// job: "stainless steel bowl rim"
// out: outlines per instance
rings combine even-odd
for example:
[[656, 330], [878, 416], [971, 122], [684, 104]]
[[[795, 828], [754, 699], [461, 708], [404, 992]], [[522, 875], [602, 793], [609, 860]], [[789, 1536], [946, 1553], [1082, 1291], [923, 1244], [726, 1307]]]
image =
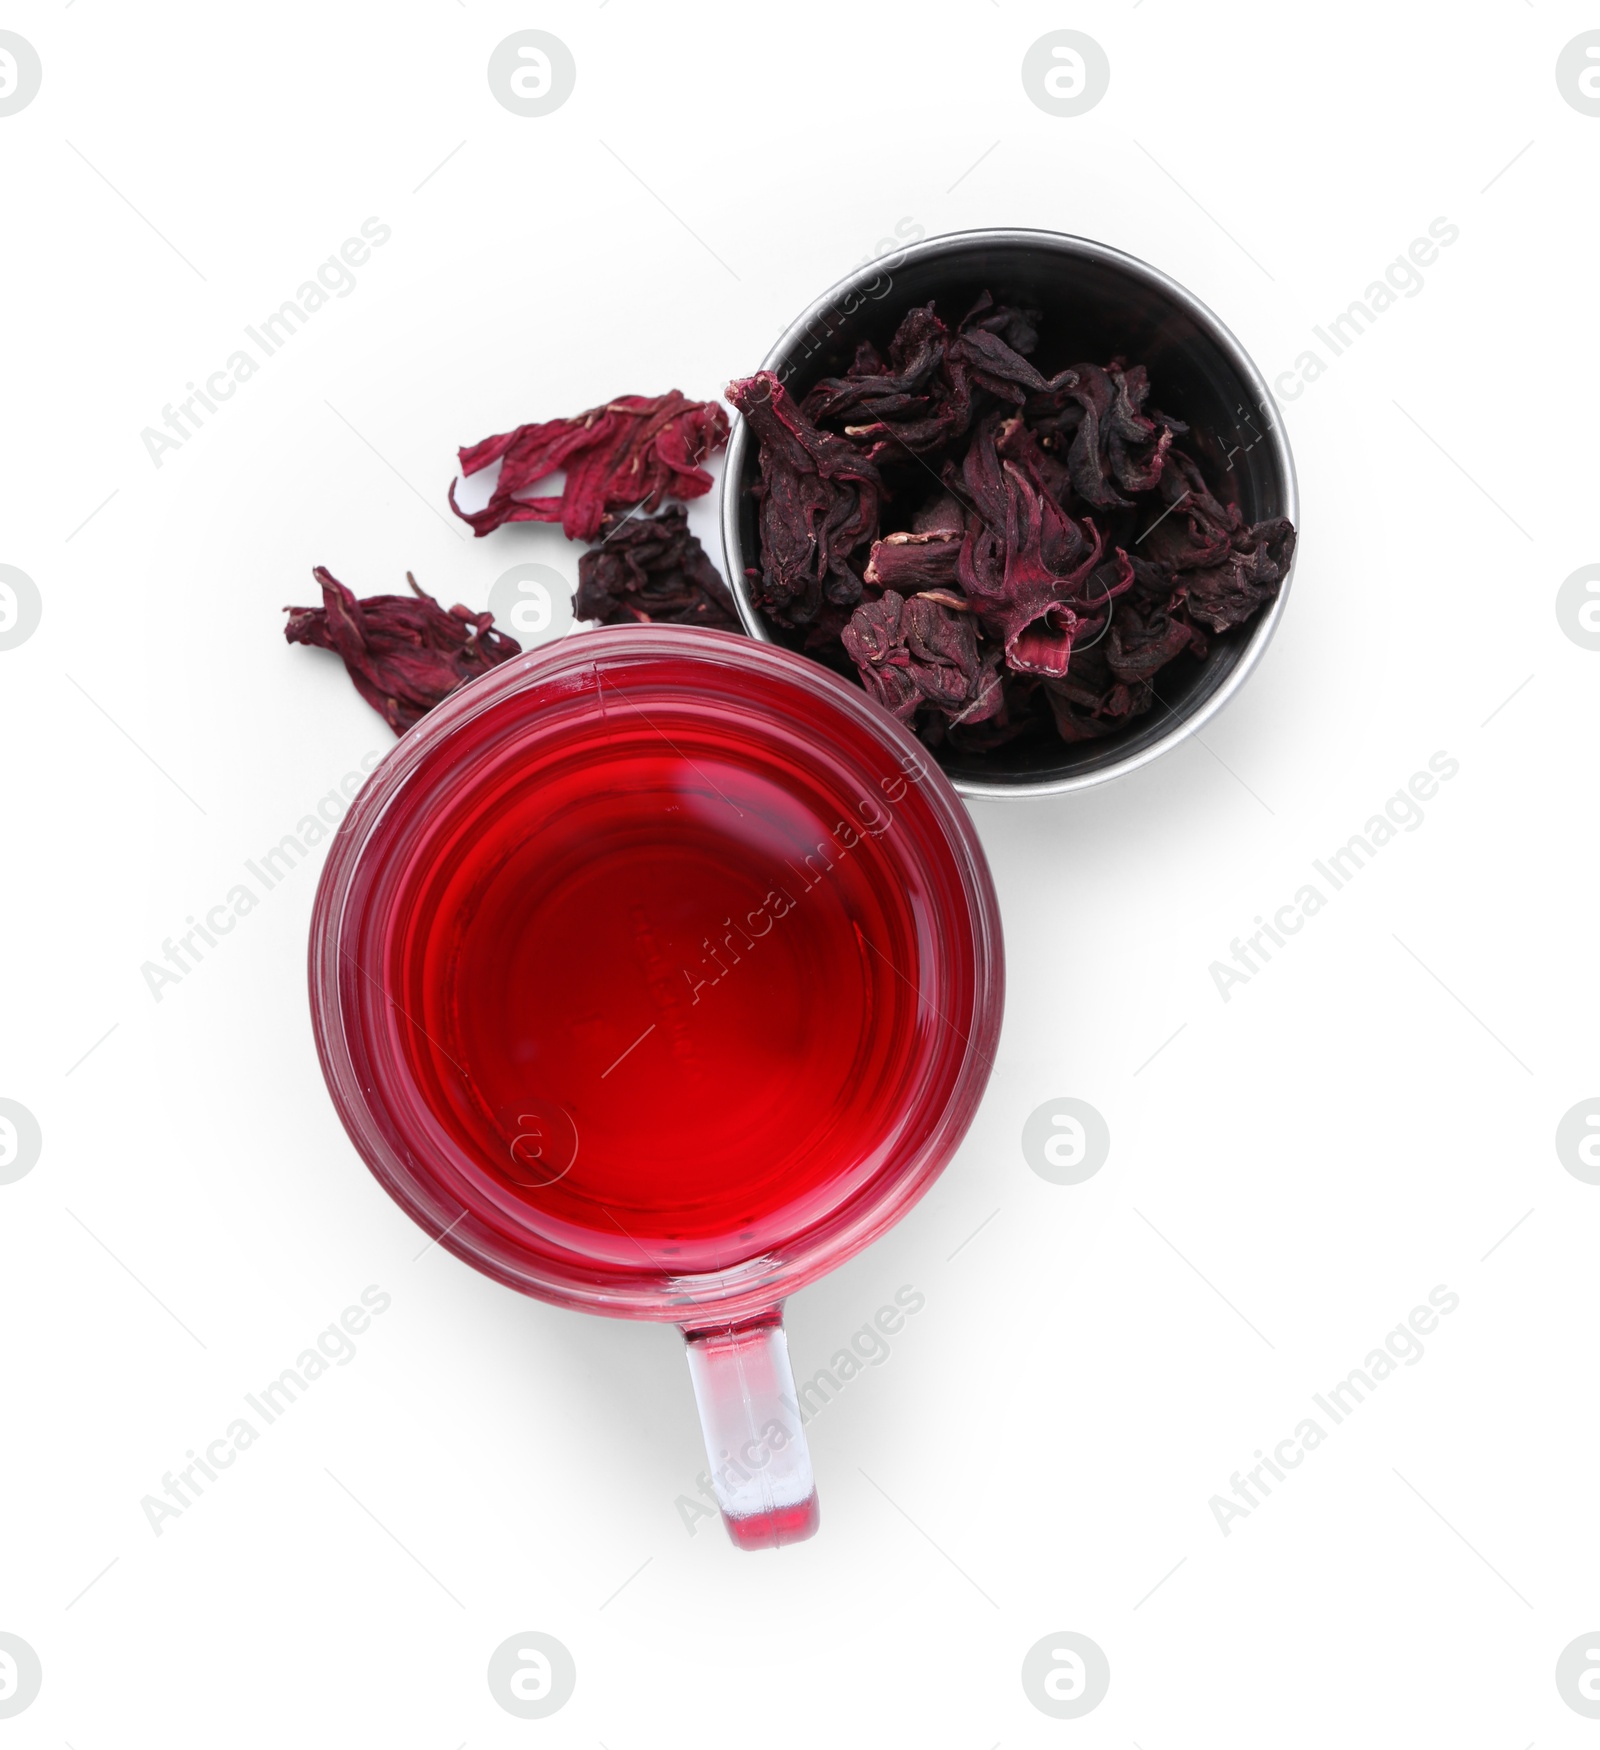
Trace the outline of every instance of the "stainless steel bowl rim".
[[[1258, 621], [1231, 672], [1210, 696], [1178, 719], [1158, 741], [1091, 772], [1004, 783], [947, 774], [958, 792], [968, 798], [1009, 798], [1061, 794], [1093, 787], [1138, 769], [1193, 735], [1225, 706], [1258, 664], [1282, 618], [1298, 556], [1300, 521], [1296, 471], [1289, 443], [1269, 387], [1248, 352], [1213, 311], [1182, 284], [1143, 260], [1095, 240], [1066, 233], [1024, 228], [992, 228], [946, 233], [919, 242], [858, 268], [812, 302], [787, 328], [762, 361], [761, 369], [776, 370], [814, 322], [890, 269], [915, 261], [935, 259], [972, 246], [1034, 247], [1070, 258], [1098, 260], [1144, 280], [1181, 308], [1207, 332], [1247, 384], [1257, 409], [1273, 411], [1267, 439], [1285, 484], [1285, 514], [1297, 533], [1296, 554], [1271, 607]], [[749, 594], [739, 527], [744, 467], [749, 435], [744, 419], [735, 413], [727, 447], [721, 506], [725, 570], [746, 633], [767, 642], [777, 642]]]

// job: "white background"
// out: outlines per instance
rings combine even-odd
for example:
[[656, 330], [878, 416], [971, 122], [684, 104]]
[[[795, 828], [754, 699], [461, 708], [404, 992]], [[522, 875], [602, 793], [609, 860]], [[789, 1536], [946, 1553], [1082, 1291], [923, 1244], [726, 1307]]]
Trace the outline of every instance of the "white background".
[[[0, 556], [39, 585], [41, 630], [0, 659], [7, 851], [0, 1090], [39, 1117], [43, 1159], [0, 1197], [5, 1436], [0, 1625], [39, 1651], [44, 1691], [0, 1736], [19, 1746], [166, 1744], [843, 1744], [1589, 1745], [1595, 1730], [1556, 1694], [1556, 1655], [1600, 1622], [1593, 1494], [1599, 1193], [1561, 1168], [1554, 1126], [1595, 1084], [1594, 711], [1600, 659], [1561, 634], [1554, 593], [1595, 552], [1595, 167], [1600, 125], [1560, 99], [1556, 54], [1600, 14], [1555, 0], [1354, 9], [1117, 2], [682, 8], [457, 0], [238, 8], [17, 0], [0, 19], [40, 52], [42, 93], [0, 124], [5, 358]], [[575, 579], [577, 550], [544, 528], [473, 540], [441, 510], [457, 444], [627, 392], [711, 393], [754, 366], [792, 315], [909, 221], [929, 232], [1012, 223], [1084, 232], [1156, 262], [1218, 310], [1271, 377], [1441, 215], [1461, 229], [1425, 280], [1283, 410], [1302, 482], [1303, 550], [1282, 630], [1250, 684], [1200, 741], [1090, 795], [975, 808], [1006, 919], [1011, 992], [997, 1073], [966, 1145], [897, 1231], [788, 1307], [796, 1372], [814, 1372], [904, 1283], [928, 1304], [810, 1428], [825, 1523], [807, 1546], [752, 1558], [674, 1506], [704, 1463], [678, 1336], [523, 1301], [423, 1241], [358, 1163], [324, 1094], [307, 1023], [302, 957], [316, 869], [302, 866], [158, 1004], [139, 969], [390, 734], [328, 658], [284, 645], [280, 616], [322, 562], [362, 594], [422, 583], [476, 608], [508, 565], [537, 558]], [[339, 1366], [157, 1538], [139, 1505], [372, 1282], [394, 1301]], [[1441, 749], [1461, 772], [1260, 975], [1223, 1002], [1207, 969]], [[157, 470], [139, 437], [372, 215], [394, 233], [336, 299]], [[1442, 1282], [1461, 1306], [1258, 1510], [1222, 1534], [1208, 1504]], [[555, 115], [520, 120], [492, 100], [484, 70], [495, 43], [530, 25], [557, 32], [577, 58], [577, 92]], [[1111, 1661], [1108, 1699], [1071, 1725], [1032, 1708], [1018, 1676], [1026, 1649], [1061, 1628], [1092, 1636]], [[1018, 79], [1026, 47], [1063, 25], [1090, 32], [1110, 56], [1110, 95], [1082, 118], [1042, 114]], [[1023, 1120], [1060, 1095], [1089, 1100], [1111, 1124], [1110, 1162], [1084, 1186], [1048, 1185], [1021, 1158]], [[491, 1650], [533, 1627], [573, 1650], [576, 1696], [539, 1725], [503, 1713], [484, 1681]], [[715, 498], [692, 512], [714, 554]]]

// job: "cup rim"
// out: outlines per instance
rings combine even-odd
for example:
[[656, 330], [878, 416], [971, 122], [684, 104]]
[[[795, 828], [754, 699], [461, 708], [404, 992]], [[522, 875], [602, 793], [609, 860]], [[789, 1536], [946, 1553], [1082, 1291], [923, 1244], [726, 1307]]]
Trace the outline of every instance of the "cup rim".
[[[791, 1292], [846, 1261], [900, 1219], [943, 1171], [967, 1132], [990, 1078], [1004, 1007], [1004, 955], [998, 901], [974, 823], [946, 777], [923, 746], [855, 687], [797, 654], [721, 630], [643, 626], [584, 630], [511, 659], [453, 694], [404, 735], [362, 787], [335, 834], [315, 895], [308, 945], [309, 996], [314, 1037], [329, 1095], [356, 1152], [394, 1201], [442, 1246], [482, 1272], [538, 1299], [598, 1313], [691, 1325], [731, 1323], [771, 1310]], [[411, 1168], [374, 1118], [375, 1091], [364, 1086], [347, 1031], [346, 972], [342, 941], [363, 857], [408, 779], [439, 744], [507, 699], [602, 659], [625, 660], [631, 656], [712, 662], [734, 670], [760, 667], [842, 712], [898, 758], [914, 757], [925, 775], [915, 781], [931, 808], [968, 905], [973, 945], [971, 1022], [941, 1110], [899, 1171], [859, 1186], [839, 1208], [805, 1230], [792, 1247], [773, 1248], [759, 1260], [637, 1284], [529, 1258], [501, 1237], [492, 1246], [479, 1239], [477, 1221], [427, 1173]]]
[[[845, 298], [910, 262], [936, 260], [964, 249], [984, 246], [1031, 247], [1069, 259], [1099, 261], [1140, 279], [1181, 308], [1211, 338], [1249, 388], [1259, 409], [1278, 409], [1263, 375], [1236, 336], [1204, 302], [1174, 278], [1138, 257], [1086, 236], [1043, 229], [996, 227], [954, 231], [923, 239], [856, 269], [816, 298], [793, 320], [770, 349], [758, 369], [779, 371], [809, 328]], [[1268, 434], [1273, 460], [1283, 480], [1286, 516], [1296, 530], [1296, 549], [1273, 603], [1253, 624], [1229, 675], [1203, 699], [1184, 710], [1157, 740], [1091, 771], [1008, 782], [945, 774], [955, 790], [965, 797], [1007, 799], [1064, 794], [1097, 786], [1141, 768], [1196, 733], [1232, 699], [1259, 663], [1282, 618], [1299, 554], [1300, 514], [1296, 468], [1281, 416], [1273, 417]], [[764, 644], [777, 645], [772, 631], [752, 600], [746, 578], [740, 525], [748, 425], [736, 409], [731, 420], [721, 491], [721, 519], [725, 574], [746, 634]]]

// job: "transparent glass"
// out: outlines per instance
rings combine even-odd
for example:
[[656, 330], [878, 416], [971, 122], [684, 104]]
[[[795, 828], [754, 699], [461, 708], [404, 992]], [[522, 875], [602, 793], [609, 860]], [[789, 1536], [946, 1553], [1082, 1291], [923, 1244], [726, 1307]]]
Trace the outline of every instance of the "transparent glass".
[[506, 664], [445, 702], [404, 737], [357, 798], [331, 849], [315, 902], [310, 945], [311, 1010], [324, 1076], [350, 1139], [382, 1185], [445, 1249], [519, 1291], [577, 1310], [676, 1323], [683, 1329], [717, 1497], [735, 1544], [760, 1549], [808, 1537], [818, 1524], [815, 1490], [781, 1324], [783, 1298], [872, 1242], [924, 1192], [964, 1136], [989, 1075], [1003, 1007], [1003, 954], [993, 885], [966, 811], [926, 751], [863, 694], [805, 658], [728, 633], [631, 627], [584, 633]]

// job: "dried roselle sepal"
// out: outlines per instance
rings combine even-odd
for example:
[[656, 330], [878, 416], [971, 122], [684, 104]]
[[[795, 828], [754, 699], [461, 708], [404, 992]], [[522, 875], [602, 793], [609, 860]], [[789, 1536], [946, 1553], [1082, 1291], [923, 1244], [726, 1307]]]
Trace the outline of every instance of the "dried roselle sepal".
[[905, 594], [948, 588], [955, 583], [963, 536], [953, 532], [936, 531], [927, 533], [896, 532], [873, 543], [863, 582], [875, 588], [893, 589]]
[[1107, 598], [1127, 588], [1132, 576], [1121, 577], [1098, 597], [1085, 586], [1100, 557], [1100, 540], [1091, 523], [1092, 547], [1073, 571], [1063, 575], [1048, 552], [1045, 537], [1053, 517], [1066, 522], [1065, 514], [1029, 491], [1019, 490], [1013, 498], [1014, 519], [1008, 526], [1009, 553], [1006, 574], [1007, 606], [989, 616], [1003, 638], [1005, 661], [1011, 669], [1047, 676], [1064, 674], [1076, 639], [1094, 637], [1103, 626]]
[[1088, 363], [1075, 368], [1076, 383], [1066, 390], [1083, 410], [1068, 455], [1068, 468], [1074, 489], [1085, 502], [1097, 508], [1126, 507], [1131, 502], [1117, 491], [1108, 459], [1109, 437], [1102, 435], [1116, 402], [1117, 388], [1108, 372]]
[[579, 585], [574, 601], [575, 618], [608, 624], [655, 624], [703, 626], [734, 631], [742, 629], [734, 602], [722, 577], [687, 524], [687, 510], [674, 504], [655, 517], [625, 518], [601, 544], [582, 555], [578, 565]]
[[891, 590], [878, 601], [863, 604], [856, 609], [840, 637], [845, 650], [857, 667], [862, 685], [870, 696], [900, 722], [910, 723], [922, 698], [911, 672], [901, 630], [904, 599]]
[[1188, 431], [1186, 424], [1146, 408], [1149, 394], [1148, 376], [1143, 365], [1124, 370], [1113, 367], [1109, 373], [1116, 390], [1111, 410], [1102, 426], [1111, 476], [1123, 491], [1136, 494], [1153, 490], [1161, 479], [1166, 457], [1175, 436]]
[[494, 627], [491, 613], [474, 614], [459, 604], [446, 611], [406, 573], [413, 595], [382, 595], [359, 599], [321, 566], [312, 572], [324, 595], [322, 608], [287, 608], [286, 640], [337, 652], [361, 695], [400, 735], [457, 688], [521, 652], [520, 643]]
[[1149, 382], [1143, 366], [1126, 369], [1115, 360], [1109, 368], [1083, 363], [1051, 380], [1049, 396], [1030, 395], [1024, 412], [1043, 447], [1066, 458], [1066, 474], [1075, 493], [1087, 504], [1100, 510], [1130, 508], [1133, 496], [1152, 491], [1161, 481], [1173, 439], [1189, 430], [1183, 422], [1148, 408]]
[[890, 589], [877, 601], [858, 606], [842, 636], [843, 647], [856, 664], [865, 690], [902, 722], [910, 723], [921, 705], [931, 706], [951, 722], [980, 721], [997, 714], [1003, 705], [998, 674], [998, 652], [981, 653], [974, 618], [926, 596], [906, 599]]
[[802, 412], [811, 423], [847, 426], [926, 411], [943, 388], [942, 373], [949, 349], [949, 331], [930, 303], [907, 312], [891, 341], [887, 363], [869, 344], [860, 348], [844, 377], [820, 379], [802, 401]]
[[1033, 486], [1043, 495], [1064, 508], [1071, 503], [1072, 489], [1070, 471], [1059, 454], [1042, 446], [1037, 435], [1026, 423], [1023, 414], [1005, 418], [997, 430], [996, 451], [1001, 460], [1016, 463]]
[[1047, 381], [1029, 361], [1008, 344], [1001, 334], [978, 327], [963, 331], [957, 336], [954, 349], [966, 365], [974, 385], [1016, 405], [1022, 405], [1030, 395], [1053, 393], [1069, 387], [1076, 377], [1071, 369]]
[[983, 292], [959, 324], [953, 344], [955, 352], [968, 369], [974, 386], [1020, 406], [1031, 395], [1050, 394], [1063, 388], [1074, 379], [1071, 370], [1047, 381], [1027, 359], [1038, 344], [1037, 312], [996, 304], [989, 292]]
[[883, 666], [902, 647], [901, 624], [905, 601], [897, 592], [889, 591], [877, 601], [862, 604], [853, 613], [841, 637], [847, 652], [857, 665], [875, 668]]
[[902, 618], [902, 631], [913, 674], [920, 692], [929, 703], [951, 717], [962, 715], [979, 703], [977, 690], [985, 672], [973, 618], [925, 595], [907, 600]]
[[1134, 718], [1147, 712], [1155, 701], [1154, 687], [1149, 680], [1130, 682], [1119, 678], [1111, 667], [1105, 643], [1075, 650], [1067, 675], [1044, 682], [1044, 693], [1060, 737], [1069, 743], [1100, 739], [1121, 729]]
[[959, 325], [963, 332], [982, 330], [998, 336], [1016, 353], [1028, 358], [1036, 350], [1039, 340], [1038, 324], [1041, 314], [1036, 310], [996, 304], [991, 294], [986, 291], [980, 295]]
[[1275, 519], [1239, 532], [1227, 558], [1218, 566], [1181, 572], [1177, 585], [1190, 615], [1219, 634], [1250, 619], [1260, 607], [1275, 597], [1292, 558], [1295, 533], [1286, 519]]
[[1003, 458], [999, 449], [1000, 438], [1010, 419], [1005, 412], [997, 411], [985, 415], [977, 424], [960, 462], [947, 462], [944, 473], [945, 492], [964, 509], [963, 534], [972, 536], [975, 524], [1003, 540], [1008, 497]]
[[1196, 462], [1180, 452], [1172, 452], [1158, 488], [1166, 507], [1140, 540], [1146, 557], [1177, 572], [1219, 564], [1227, 558], [1243, 525], [1237, 508], [1218, 501], [1210, 490]]
[[[1013, 461], [999, 464], [1006, 503], [1002, 533], [985, 518], [970, 519], [958, 567], [958, 579], [988, 631], [1001, 642], [1007, 666], [1017, 671], [1058, 676], [1065, 672], [1075, 637], [1102, 624], [1107, 602], [1132, 584], [1131, 571], [1096, 590], [1089, 580], [1102, 559], [1102, 539], [1091, 521], [1080, 526]], [[973, 474], [988, 508], [993, 505], [993, 483], [986, 460]]]
[[1007, 420], [1002, 413], [990, 413], [977, 424], [961, 463], [947, 462], [944, 476], [949, 495], [963, 505], [963, 542], [957, 565], [957, 578], [962, 589], [977, 606], [1000, 603], [1004, 597], [1004, 578], [1007, 555], [1006, 526], [1009, 509], [1009, 492], [1002, 459], [998, 450], [998, 437]]
[[965, 696], [957, 708], [946, 708], [952, 727], [970, 730], [978, 726], [1000, 727], [1008, 723], [1008, 703], [1016, 692], [1016, 678], [1004, 666], [1001, 651], [992, 645], [978, 644], [978, 669], [969, 681]]
[[838, 425], [876, 461], [924, 453], [962, 436], [971, 422], [975, 388], [1017, 403], [1061, 385], [1044, 380], [1023, 355], [1038, 343], [1032, 314], [996, 305], [986, 292], [953, 334], [930, 304], [913, 308], [902, 321], [891, 343], [887, 365], [870, 346], [858, 349], [855, 362], [844, 377], [819, 380], [804, 400], [804, 413], [817, 424]]
[[1126, 683], [1147, 682], [1186, 650], [1203, 657], [1207, 648], [1204, 636], [1197, 628], [1162, 605], [1143, 607], [1135, 602], [1119, 601], [1106, 637], [1104, 657], [1111, 676]]
[[807, 396], [804, 409], [815, 422], [842, 426], [845, 435], [875, 461], [917, 455], [944, 445], [965, 431], [971, 419], [971, 390], [964, 362], [952, 356], [950, 333], [930, 304], [910, 310], [894, 336], [887, 365], [875, 374], [853, 371], [844, 378], [822, 379]]
[[[569, 539], [593, 540], [608, 512], [625, 507], [654, 512], [666, 497], [690, 499], [708, 492], [713, 480], [700, 464], [727, 441], [728, 417], [718, 402], [694, 402], [675, 390], [658, 397], [624, 396], [575, 417], [521, 426], [458, 451], [463, 475], [469, 476], [499, 460], [500, 477], [487, 507], [474, 513], [460, 511], [451, 485], [450, 507], [481, 536], [509, 521], [559, 521]], [[560, 496], [527, 497], [530, 487], [563, 468], [567, 481]]]
[[745, 417], [759, 444], [761, 481], [759, 485], [763, 604], [782, 625], [805, 625], [816, 619], [824, 601], [848, 607], [861, 600], [861, 576], [849, 561], [855, 550], [876, 538], [881, 483], [876, 467], [843, 436], [818, 429], [803, 413], [773, 373], [764, 371], [728, 385], [728, 398]]
[[1292, 562], [1297, 540], [1296, 530], [1289, 518], [1277, 517], [1250, 525], [1235, 543], [1236, 550], [1250, 552], [1264, 547], [1281, 577], [1286, 574]]

